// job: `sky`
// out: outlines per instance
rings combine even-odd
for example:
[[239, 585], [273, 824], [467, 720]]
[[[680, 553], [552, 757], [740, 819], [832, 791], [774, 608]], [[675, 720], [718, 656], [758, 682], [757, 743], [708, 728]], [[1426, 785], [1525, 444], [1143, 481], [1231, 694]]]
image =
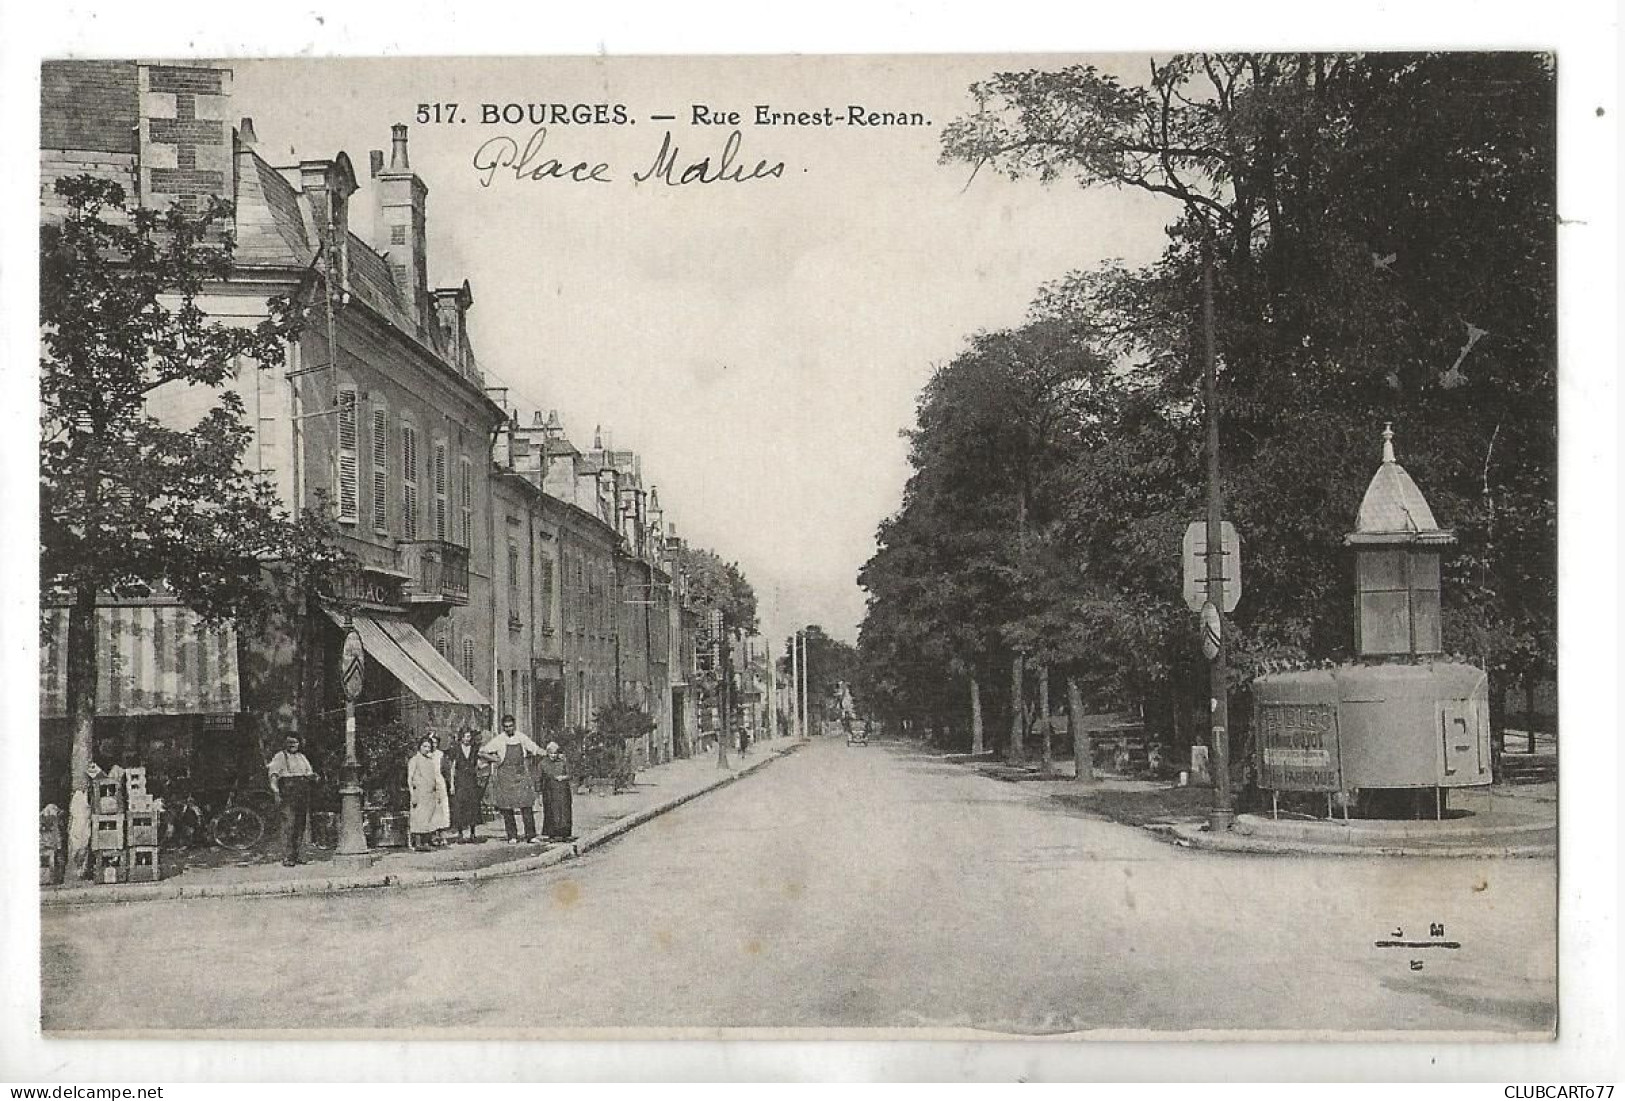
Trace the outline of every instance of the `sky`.
[[[489, 385], [506, 385], [524, 411], [557, 409], [577, 446], [590, 446], [597, 425], [615, 447], [635, 449], [678, 534], [738, 562], [757, 591], [766, 633], [775, 636], [807, 622], [854, 641], [865, 603], [855, 575], [873, 551], [876, 526], [898, 508], [908, 471], [905, 439], [922, 383], [977, 330], [1018, 324], [1040, 283], [1111, 257], [1139, 264], [1158, 254], [1173, 206], [1156, 196], [1009, 180], [938, 162], [940, 127], [972, 106], [968, 86], [1002, 68], [1057, 65], [1081, 59], [968, 57], [620, 58], [234, 61], [234, 114], [253, 117], [261, 154], [276, 165], [347, 152], [363, 184], [351, 207], [369, 210], [368, 149], [389, 149], [391, 123], [408, 122], [410, 164], [428, 186], [430, 284], [473, 286], [472, 335]], [[491, 176], [476, 168], [496, 158], [503, 135], [523, 146], [535, 126], [482, 123], [484, 103], [624, 104], [631, 125], [548, 125], [539, 156], [609, 165], [606, 184]], [[734, 126], [692, 125], [693, 105], [741, 114], [738, 163], [785, 163], [778, 178], [679, 186], [631, 178], [650, 166], [668, 128], [682, 161], [719, 156]], [[753, 126], [755, 106], [796, 112], [852, 105], [923, 115], [928, 125], [897, 128]], [[417, 124], [418, 103], [458, 103], [458, 122]], [[1108, 69], [1143, 73], [1144, 56], [1094, 58]]]

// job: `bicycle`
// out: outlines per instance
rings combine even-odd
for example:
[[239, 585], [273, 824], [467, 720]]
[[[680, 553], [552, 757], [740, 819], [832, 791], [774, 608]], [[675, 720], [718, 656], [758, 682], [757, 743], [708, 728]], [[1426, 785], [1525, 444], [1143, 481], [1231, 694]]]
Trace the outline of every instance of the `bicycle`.
[[274, 817], [273, 809], [274, 797], [267, 791], [245, 792], [236, 784], [228, 788], [211, 790], [225, 790], [225, 803], [214, 810], [206, 810], [192, 791], [185, 791], [173, 813], [170, 834], [179, 844], [190, 848], [200, 836], [206, 837], [216, 845], [236, 851], [246, 851], [260, 842], [267, 832], [269, 820]]

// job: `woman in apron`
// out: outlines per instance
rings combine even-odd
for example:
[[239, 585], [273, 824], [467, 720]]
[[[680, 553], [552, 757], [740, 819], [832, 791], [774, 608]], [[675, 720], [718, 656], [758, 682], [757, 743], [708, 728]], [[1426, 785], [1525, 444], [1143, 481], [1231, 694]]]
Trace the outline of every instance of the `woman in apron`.
[[490, 787], [490, 801], [502, 814], [508, 844], [518, 844], [515, 811], [521, 812], [525, 829], [524, 840], [528, 843], [538, 843], [534, 811], [537, 794], [530, 770], [529, 758], [542, 756], [542, 750], [526, 735], [517, 731], [514, 716], [504, 715], [501, 722], [501, 732], [482, 747], [480, 754], [495, 765]]
[[419, 742], [418, 751], [408, 762], [408, 786], [410, 798], [410, 829], [412, 846], [415, 851], [428, 851], [438, 832], [449, 824], [448, 796], [434, 737], [425, 735]]

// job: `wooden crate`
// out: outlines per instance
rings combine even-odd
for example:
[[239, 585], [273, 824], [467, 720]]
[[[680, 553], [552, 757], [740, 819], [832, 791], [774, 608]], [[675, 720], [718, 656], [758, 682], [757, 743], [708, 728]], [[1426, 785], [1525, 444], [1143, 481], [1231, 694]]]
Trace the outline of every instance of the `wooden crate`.
[[40, 852], [39, 886], [48, 886], [57, 884], [62, 881], [62, 851], [60, 847], [41, 845]]
[[92, 816], [91, 848], [98, 852], [120, 850], [126, 848], [126, 826], [125, 817], [122, 813], [112, 814], [98, 814]]
[[159, 858], [159, 848], [155, 845], [133, 845], [127, 851], [128, 869], [127, 882], [157, 882], [161, 877]]
[[126, 817], [126, 842], [127, 847], [154, 846], [158, 845], [158, 819], [150, 808], [146, 810], [131, 810]]
[[117, 776], [103, 775], [93, 778], [91, 794], [92, 813], [98, 815], [121, 815], [125, 808], [125, 790], [121, 779]]
[[92, 852], [94, 881], [101, 884], [112, 884], [128, 882], [129, 864], [127, 850], [119, 849]]

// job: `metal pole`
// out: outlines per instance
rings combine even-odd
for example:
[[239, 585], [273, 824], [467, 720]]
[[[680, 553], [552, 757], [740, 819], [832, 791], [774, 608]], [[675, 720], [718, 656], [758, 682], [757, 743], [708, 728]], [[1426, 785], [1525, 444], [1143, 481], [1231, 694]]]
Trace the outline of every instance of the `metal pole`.
[[1219, 614], [1218, 650], [1210, 665], [1210, 730], [1213, 756], [1214, 802], [1210, 816], [1210, 829], [1214, 832], [1229, 831], [1234, 818], [1233, 797], [1230, 784], [1227, 689], [1228, 632], [1224, 619], [1223, 504], [1221, 476], [1213, 288], [1213, 264], [1211, 230], [1207, 230], [1202, 243], [1202, 307], [1204, 338], [1204, 398], [1207, 440], [1207, 508], [1206, 523], [1208, 599]]
[[801, 666], [802, 670], [801, 699], [804, 727], [806, 735], [810, 736], [812, 732], [811, 726], [812, 718], [810, 711], [808, 687], [808, 661], [807, 638], [804, 631], [801, 636], [802, 659]]
[[799, 739], [805, 737], [800, 708], [800, 680], [801, 676], [799, 642], [800, 633], [798, 629], [790, 638], [791, 674], [791, 686], [792, 733]]
[[729, 768], [727, 748], [731, 733], [730, 710], [731, 710], [730, 675], [731, 652], [726, 621], [724, 621], [720, 636], [720, 683], [718, 691], [720, 718], [720, 727], [718, 741], [717, 768]]
[[[363, 793], [360, 781], [360, 766], [357, 748], [356, 706], [350, 693], [345, 691], [345, 758], [340, 777], [340, 827], [335, 856], [348, 864], [365, 864], [370, 862], [363, 821]], [[346, 616], [345, 633], [347, 640], [353, 628], [350, 617]]]

